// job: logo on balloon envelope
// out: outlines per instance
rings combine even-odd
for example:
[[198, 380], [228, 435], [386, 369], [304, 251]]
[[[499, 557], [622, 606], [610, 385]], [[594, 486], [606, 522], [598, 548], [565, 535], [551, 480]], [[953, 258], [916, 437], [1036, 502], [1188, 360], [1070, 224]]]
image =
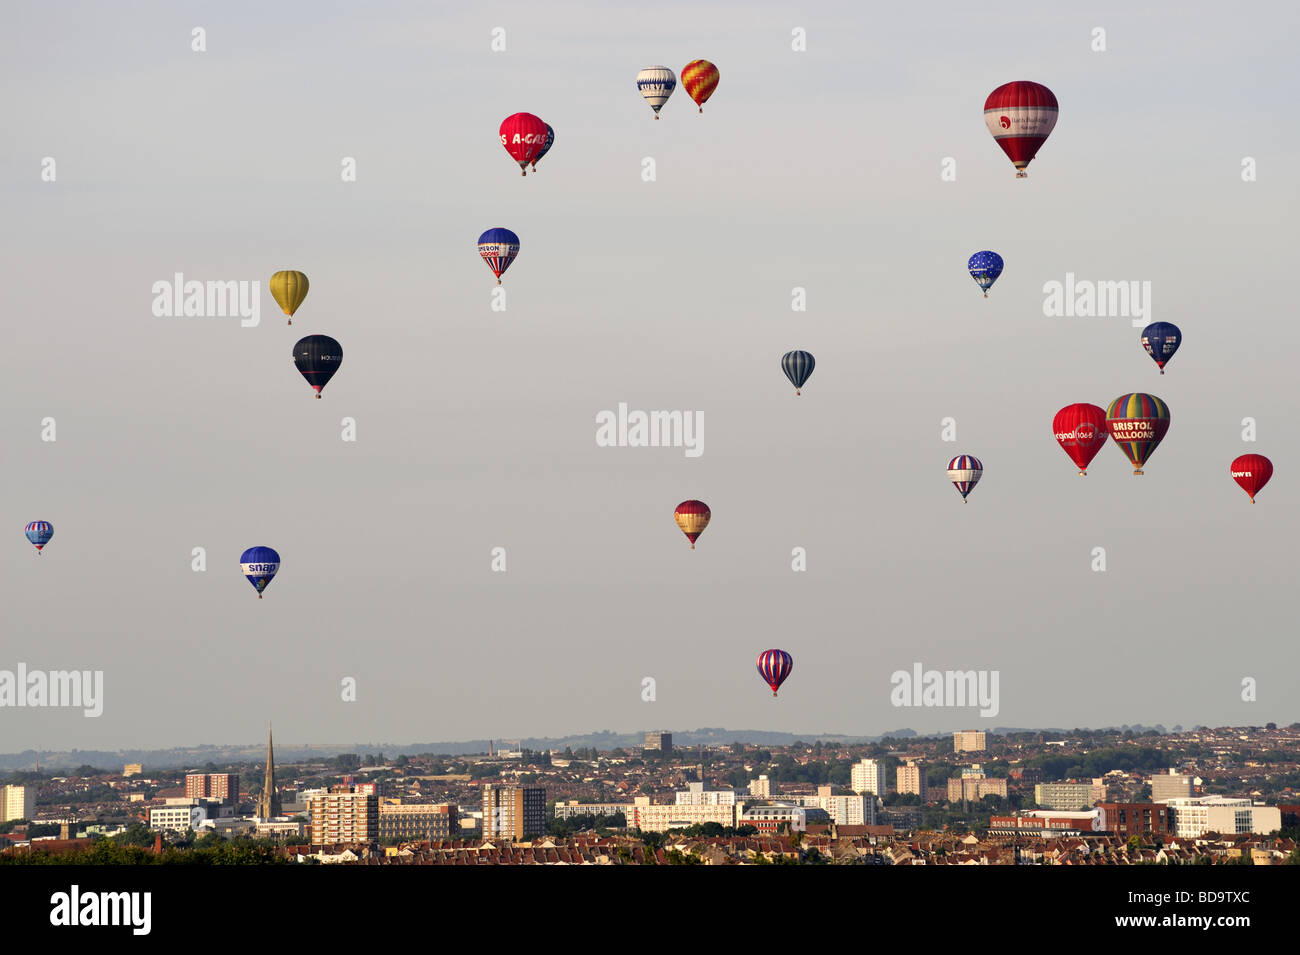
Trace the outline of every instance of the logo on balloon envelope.
[[1006, 116], [1004, 115], [1000, 117], [999, 125], [1000, 123], [1001, 128], [1008, 129], [1011, 125], [1011, 120]]

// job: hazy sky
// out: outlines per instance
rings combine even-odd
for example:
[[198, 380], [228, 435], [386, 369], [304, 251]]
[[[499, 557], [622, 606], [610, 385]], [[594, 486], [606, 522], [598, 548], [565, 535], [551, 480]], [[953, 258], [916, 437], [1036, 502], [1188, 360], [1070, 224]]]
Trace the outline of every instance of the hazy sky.
[[[1298, 418], [1293, 238], [1300, 168], [1293, 4], [1090, 5], [1088, 13], [1018, 5], [702, 4], [335, 4], [305, 3], [9, 4], [0, 38], [4, 104], [0, 443], [7, 449], [0, 576], [8, 585], [0, 668], [103, 669], [105, 711], [0, 709], [0, 750], [168, 746], [258, 739], [269, 719], [283, 741], [408, 741], [705, 726], [861, 734], [968, 726], [1259, 723], [1300, 719], [1300, 655], [1293, 626]], [[1113, 446], [1080, 479], [1050, 432], [1060, 406], [1149, 390], [1169, 403], [1173, 426], [1140, 479]], [[1043, 284], [1077, 278], [1152, 282], [1152, 319], [1178, 323], [1187, 340], [1162, 378], [1127, 318], [1044, 318]], [[1046, 83], [1060, 100], [1060, 122], [1022, 182], [984, 127], [982, 105], [992, 88], [1018, 78]], [[913, 666], [1000, 671], [1000, 714], [891, 706], [889, 674]], [[151, 286], [178, 271], [191, 280], [260, 280], [263, 322], [153, 317]], [[618, 406], [703, 411], [705, 450], [596, 447], [595, 415]], [[722, 81], [701, 117], [680, 85], [657, 121], [634, 87], [639, 68], [700, 58], [717, 63]], [[523, 179], [495, 137], [502, 118], [520, 110], [541, 115], [558, 137], [536, 174]], [[293, 342], [315, 332], [339, 339], [345, 362], [318, 402], [290, 361]], [[518, 232], [523, 250], [505, 277], [508, 311], [490, 310], [493, 278], [474, 250], [478, 234], [496, 225]], [[1254, 506], [1228, 476], [1229, 461], [1248, 450], [1269, 455], [1277, 474]], [[265, 287], [276, 269], [305, 270], [312, 289], [289, 329]], [[239, 553], [259, 543], [278, 549], [284, 565], [261, 602], [239, 572]], [[772, 646], [793, 653], [795, 670], [775, 701], [754, 672], [756, 653]], [[714, 519], [693, 553], [671, 513], [687, 497], [707, 501]], [[949, 457], [977, 454], [986, 473], [965, 507], [945, 476]], [[967, 256], [987, 247], [1007, 263], [987, 301], [966, 274]], [[778, 363], [794, 347], [816, 355], [816, 372], [797, 399]], [[53, 522], [56, 536], [39, 559], [21, 532], [35, 518]], [[1258, 419], [1258, 443], [1241, 442], [1244, 416]], [[1258, 679], [1258, 702], [1241, 702], [1242, 678]], [[356, 157], [357, 182], [340, 181], [342, 157]], [[793, 547], [807, 548], [808, 572], [791, 572]], [[490, 571], [494, 546], [507, 548], [507, 573]], [[791, 311], [792, 287], [807, 288], [807, 312]], [[940, 440], [943, 417], [957, 419], [957, 443]], [[41, 182], [42, 157], [57, 160], [57, 182]], [[191, 28], [206, 29], [207, 53], [191, 51]], [[57, 442], [40, 441], [44, 417], [57, 418]], [[356, 443], [340, 440], [342, 417], [356, 418]], [[357, 679], [357, 702], [340, 700], [342, 678]], [[190, 570], [195, 546], [207, 548], [207, 572]], [[1107, 572], [1091, 571], [1093, 547], [1106, 548]], [[506, 53], [489, 49], [495, 26], [506, 28]], [[1258, 182], [1241, 180], [1245, 156], [1257, 160]], [[956, 159], [956, 182], [940, 180], [943, 157]], [[658, 181], [641, 181], [643, 157], [654, 157]], [[1096, 26], [1106, 28], [1106, 53], [1089, 49]], [[806, 29], [807, 52], [791, 51], [793, 28]]]

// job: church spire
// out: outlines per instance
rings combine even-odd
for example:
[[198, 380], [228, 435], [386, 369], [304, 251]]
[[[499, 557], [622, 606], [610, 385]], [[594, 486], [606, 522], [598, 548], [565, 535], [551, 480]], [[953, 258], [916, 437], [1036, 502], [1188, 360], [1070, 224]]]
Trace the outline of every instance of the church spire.
[[257, 814], [260, 818], [269, 819], [282, 814], [281, 803], [275, 788], [272, 736], [271, 727], [268, 723], [268, 742], [265, 777], [262, 792], [258, 802]]

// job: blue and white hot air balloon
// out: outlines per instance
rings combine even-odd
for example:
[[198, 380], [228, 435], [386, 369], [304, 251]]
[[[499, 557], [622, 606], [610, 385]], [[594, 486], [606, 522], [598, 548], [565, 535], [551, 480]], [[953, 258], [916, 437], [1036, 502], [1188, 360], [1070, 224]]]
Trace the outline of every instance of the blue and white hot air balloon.
[[641, 70], [637, 76], [637, 88], [654, 112], [656, 121], [659, 119], [659, 112], [676, 88], [677, 82], [674, 72], [665, 66], [652, 66]]
[[257, 546], [247, 549], [240, 557], [241, 571], [258, 592], [259, 599], [262, 599], [262, 592], [278, 572], [280, 565], [280, 556], [274, 549], [263, 546]]
[[47, 521], [33, 521], [26, 526], [25, 533], [26, 537], [36, 548], [39, 556], [42, 549], [52, 537], [54, 529], [51, 523]]
[[503, 228], [492, 228], [481, 234], [478, 240], [478, 252], [497, 278], [499, 284], [501, 284], [500, 278], [517, 256], [520, 248], [519, 238], [513, 231]]
[[796, 388], [796, 395], [800, 395], [800, 390], [813, 372], [815, 365], [814, 355], [805, 351], [796, 350], [785, 353], [781, 361], [783, 370], [787, 377]]
[[1002, 257], [995, 252], [985, 250], [977, 252], [971, 256], [968, 262], [968, 268], [972, 277], [983, 291], [986, 299], [989, 290], [1003, 271], [1004, 263]]

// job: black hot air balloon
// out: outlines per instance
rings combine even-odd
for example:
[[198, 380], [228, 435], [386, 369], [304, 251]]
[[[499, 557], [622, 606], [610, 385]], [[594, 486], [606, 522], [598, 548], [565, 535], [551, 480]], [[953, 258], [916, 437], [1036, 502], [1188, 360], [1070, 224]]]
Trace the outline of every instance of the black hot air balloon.
[[323, 335], [310, 335], [297, 342], [292, 353], [296, 367], [316, 392], [316, 397], [320, 399], [322, 390], [339, 368], [342, 361], [342, 350], [340, 344], [331, 337]]

